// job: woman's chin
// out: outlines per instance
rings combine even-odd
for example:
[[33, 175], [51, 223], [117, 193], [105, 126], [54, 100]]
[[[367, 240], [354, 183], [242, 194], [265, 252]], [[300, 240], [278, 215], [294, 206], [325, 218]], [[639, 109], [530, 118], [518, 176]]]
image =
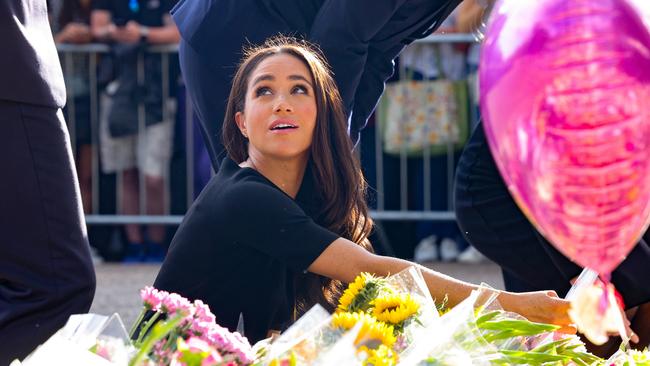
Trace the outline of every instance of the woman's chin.
[[261, 150], [262, 154], [267, 157], [276, 160], [284, 160], [288, 161], [295, 160], [300, 160], [309, 155], [309, 146], [299, 147], [295, 146], [295, 144], [277, 144], [277, 145]]

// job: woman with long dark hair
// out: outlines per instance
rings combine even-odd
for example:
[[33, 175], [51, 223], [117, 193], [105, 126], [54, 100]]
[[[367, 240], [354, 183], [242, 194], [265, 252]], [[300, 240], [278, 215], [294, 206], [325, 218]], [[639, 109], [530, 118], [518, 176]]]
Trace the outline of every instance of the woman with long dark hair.
[[[316, 302], [332, 310], [342, 283], [351, 282], [361, 271], [383, 276], [398, 272], [414, 264], [407, 261], [373, 254], [367, 238], [372, 228], [365, 201], [366, 186], [347, 133], [347, 122], [338, 91], [324, 61], [309, 45], [286, 38], [275, 38], [260, 47], [248, 51], [234, 78], [224, 120], [223, 141], [228, 153], [217, 175], [213, 177], [187, 214], [172, 242], [169, 253], [154, 284], [157, 288], [178, 293], [192, 299], [200, 299], [210, 305], [219, 323], [233, 330], [243, 323], [245, 335], [253, 341], [261, 340], [272, 330], [282, 330]], [[554, 293], [543, 291], [523, 294], [501, 293], [498, 299], [506, 309], [518, 312], [531, 319], [568, 326], [567, 302], [556, 297]], [[446, 294], [452, 306], [463, 300], [475, 286], [420, 267], [432, 296], [441, 300]]]

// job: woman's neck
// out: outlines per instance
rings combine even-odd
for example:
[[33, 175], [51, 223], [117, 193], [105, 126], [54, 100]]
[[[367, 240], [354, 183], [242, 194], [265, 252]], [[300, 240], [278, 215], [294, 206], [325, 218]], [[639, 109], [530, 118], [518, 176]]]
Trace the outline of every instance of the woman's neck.
[[254, 154], [251, 154], [248, 159], [240, 164], [241, 167], [246, 167], [253, 168], [272, 182], [289, 196], [295, 199], [302, 183], [308, 160], [307, 156], [299, 159], [283, 160], [274, 159]]

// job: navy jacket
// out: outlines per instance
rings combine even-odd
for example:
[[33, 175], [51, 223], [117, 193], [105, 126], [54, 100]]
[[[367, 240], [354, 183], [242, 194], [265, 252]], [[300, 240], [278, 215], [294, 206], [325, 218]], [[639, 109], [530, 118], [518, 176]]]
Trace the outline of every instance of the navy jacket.
[[[49, 24], [45, 0], [1, 0], [0, 5], [0, 46], [4, 51], [0, 59], [0, 100], [13, 101], [59, 108], [64, 106], [66, 98], [63, 76]], [[30, 32], [24, 32], [26, 23]]]
[[393, 60], [406, 45], [433, 32], [462, 0], [222, 0], [181, 0], [172, 12], [182, 37], [180, 52], [181, 67], [196, 111], [202, 122], [204, 135], [214, 165], [221, 150], [220, 130], [233, 74], [241, 57], [242, 44], [259, 44], [268, 38], [279, 33], [304, 37], [319, 44], [332, 69], [348, 112], [352, 114], [350, 132], [354, 142], [358, 142], [358, 133], [365, 125], [383, 91], [385, 82], [393, 73]]

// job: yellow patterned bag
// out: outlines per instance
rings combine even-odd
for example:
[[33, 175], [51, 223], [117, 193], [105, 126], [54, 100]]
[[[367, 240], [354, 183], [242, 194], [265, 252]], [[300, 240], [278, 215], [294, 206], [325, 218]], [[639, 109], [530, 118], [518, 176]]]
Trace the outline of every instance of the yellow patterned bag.
[[455, 149], [461, 149], [468, 137], [468, 90], [466, 81], [452, 81], [445, 79], [419, 81], [411, 80], [403, 80], [388, 84], [377, 108], [377, 119], [382, 129], [384, 151], [389, 154], [422, 155], [427, 148], [433, 154], [443, 154], [447, 152], [450, 144]]

